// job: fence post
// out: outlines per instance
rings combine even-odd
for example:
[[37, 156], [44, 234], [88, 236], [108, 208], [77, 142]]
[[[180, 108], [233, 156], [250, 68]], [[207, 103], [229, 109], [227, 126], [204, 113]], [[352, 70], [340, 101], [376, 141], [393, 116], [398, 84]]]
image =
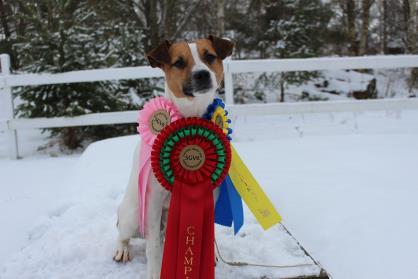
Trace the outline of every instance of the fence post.
[[225, 66], [224, 71], [224, 81], [225, 97], [225, 101], [226, 105], [232, 105], [234, 104], [233, 87], [233, 83], [232, 74], [230, 71], [228, 62], [232, 60], [228, 59], [224, 65]]
[[14, 118], [14, 106], [12, 92], [11, 87], [7, 83], [7, 78], [10, 74], [10, 66], [11, 68], [10, 60], [10, 56], [7, 54], [0, 54], [1, 75], [3, 78], [3, 82], [0, 86], [0, 94], [2, 94], [5, 101], [1, 109], [6, 112], [7, 128], [7, 132], [9, 136], [9, 140], [10, 156], [13, 159], [18, 159], [19, 156], [18, 151], [18, 145], [17, 132], [15, 129], [11, 129], [10, 123]]

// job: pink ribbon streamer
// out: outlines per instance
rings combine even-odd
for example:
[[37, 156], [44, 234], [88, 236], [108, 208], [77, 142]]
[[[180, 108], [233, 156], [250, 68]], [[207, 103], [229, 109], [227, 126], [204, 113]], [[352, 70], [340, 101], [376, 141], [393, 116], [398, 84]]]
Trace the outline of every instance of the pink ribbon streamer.
[[152, 147], [145, 143], [145, 141], [141, 141], [140, 157], [139, 170], [138, 189], [139, 209], [139, 231], [141, 236], [143, 237], [145, 236], [146, 218], [146, 192], [149, 187], [149, 175], [151, 171], [150, 154]]
[[173, 102], [163, 97], [156, 97], [145, 104], [142, 110], [139, 112], [138, 125], [137, 129], [140, 134], [141, 140], [139, 170], [138, 184], [139, 214], [139, 232], [142, 237], [145, 237], [146, 228], [147, 190], [149, 187], [149, 178], [152, 170], [150, 158], [151, 154], [152, 146], [157, 135], [153, 133], [150, 124], [150, 118], [153, 117], [154, 113], [158, 111], [165, 111], [169, 116], [169, 120], [168, 124], [182, 118], [182, 116], [175, 106]]

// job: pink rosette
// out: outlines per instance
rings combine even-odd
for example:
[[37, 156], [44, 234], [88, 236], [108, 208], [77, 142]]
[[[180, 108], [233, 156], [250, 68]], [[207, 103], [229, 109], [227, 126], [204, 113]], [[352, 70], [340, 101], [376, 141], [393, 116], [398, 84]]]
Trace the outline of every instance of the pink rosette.
[[138, 124], [137, 130], [141, 137], [140, 159], [139, 168], [138, 187], [139, 209], [139, 231], [141, 236], [145, 236], [146, 228], [146, 194], [149, 182], [149, 178], [152, 170], [150, 157], [151, 155], [152, 146], [159, 132], [167, 125], [183, 117], [177, 109], [173, 102], [163, 97], [157, 97], [147, 102], [139, 113]]

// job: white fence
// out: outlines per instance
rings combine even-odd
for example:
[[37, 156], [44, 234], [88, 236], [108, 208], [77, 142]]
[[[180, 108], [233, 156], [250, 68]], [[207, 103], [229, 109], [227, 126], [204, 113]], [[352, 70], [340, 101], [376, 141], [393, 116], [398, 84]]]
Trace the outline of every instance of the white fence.
[[[297, 113], [324, 112], [361, 111], [401, 109], [418, 109], [418, 99], [397, 99], [354, 101], [340, 101], [296, 103], [233, 105], [233, 82], [232, 75], [236, 73], [264, 72], [303, 71], [349, 69], [409, 68], [418, 66], [418, 55], [400, 55], [396, 56], [373, 56], [338, 58], [285, 59], [251, 60], [230, 60], [224, 62], [225, 101], [232, 116]], [[0, 131], [6, 131], [10, 139], [10, 156], [18, 159], [18, 151], [17, 130], [31, 128], [46, 128], [93, 125], [133, 123], [137, 121], [137, 111], [131, 111], [104, 113], [97, 113], [74, 117], [40, 118], [14, 118], [14, 107], [11, 87], [84, 82], [89, 82], [109, 80], [135, 79], [157, 77], [163, 77], [162, 71], [147, 66], [76, 71], [56, 74], [10, 74], [10, 59], [8, 54], [1, 54], [0, 94], [4, 94], [6, 102], [0, 104], [0, 109], [6, 112], [7, 118], [4, 122], [0, 121]]]

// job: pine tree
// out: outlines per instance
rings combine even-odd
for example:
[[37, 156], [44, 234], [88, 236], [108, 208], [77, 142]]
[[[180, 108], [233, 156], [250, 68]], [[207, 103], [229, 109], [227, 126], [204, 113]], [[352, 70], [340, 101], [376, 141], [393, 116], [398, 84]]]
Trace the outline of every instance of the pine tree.
[[[237, 30], [236, 34], [237, 44], [241, 46], [239, 55], [251, 58], [301, 58], [312, 57], [320, 55], [325, 46], [324, 42], [328, 35], [328, 23], [333, 15], [333, 11], [328, 4], [324, 4], [319, 0], [287, 0], [269, 1], [253, 0], [245, 11], [246, 17], [252, 24], [247, 22], [243, 25], [238, 25], [237, 9], [234, 10], [232, 16], [232, 23], [229, 27]], [[287, 73], [264, 75], [259, 78], [265, 81], [269, 80], [274, 83], [279, 82], [280, 92], [279, 97], [279, 101], [284, 101], [285, 88], [289, 84], [299, 84], [312, 78], [318, 75], [316, 73], [300, 72]]]
[[[143, 38], [141, 30], [127, 23], [114, 24], [101, 19], [87, 1], [66, 0], [48, 0], [40, 3], [21, 1], [23, 15], [27, 24], [26, 35], [22, 42], [14, 46], [19, 60], [22, 65], [21, 71], [34, 73], [43, 72], [55, 73], [79, 70], [102, 68], [112, 66], [126, 66], [142, 64], [144, 60], [141, 38]], [[89, 113], [119, 111], [137, 108], [132, 102], [132, 94], [139, 94], [141, 84], [135, 83], [105, 81], [107, 82], [77, 83], [20, 88], [17, 93], [24, 102], [19, 107], [20, 115], [27, 117], [46, 117], [75, 116]], [[124, 126], [104, 126], [72, 127], [52, 130], [52, 135], [59, 135], [63, 144], [71, 149], [79, 147], [83, 140], [102, 138], [134, 131], [134, 125]]]

